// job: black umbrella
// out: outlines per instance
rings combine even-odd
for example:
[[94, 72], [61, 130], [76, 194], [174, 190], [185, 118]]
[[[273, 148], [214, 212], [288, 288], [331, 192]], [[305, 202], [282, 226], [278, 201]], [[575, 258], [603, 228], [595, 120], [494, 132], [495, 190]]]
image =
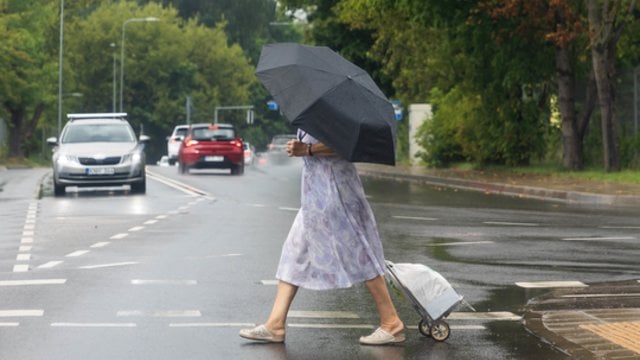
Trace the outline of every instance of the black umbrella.
[[263, 47], [256, 73], [258, 77], [279, 105], [286, 118], [295, 126], [307, 132], [336, 151], [339, 155], [352, 162], [368, 162], [395, 165], [395, 151], [396, 121], [392, 105], [368, 74], [327, 47], [308, 46], [292, 43], [269, 44]]

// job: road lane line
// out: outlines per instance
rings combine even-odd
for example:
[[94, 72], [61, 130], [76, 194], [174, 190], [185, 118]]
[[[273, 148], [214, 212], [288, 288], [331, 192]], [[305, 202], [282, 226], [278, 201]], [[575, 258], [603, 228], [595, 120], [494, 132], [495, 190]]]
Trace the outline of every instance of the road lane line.
[[99, 248], [104, 247], [110, 244], [110, 242], [100, 242], [96, 243], [90, 246], [92, 248]]
[[39, 317], [43, 316], [44, 312], [44, 310], [38, 309], [19, 309], [15, 310], [0, 310], [0, 317]]
[[169, 327], [179, 328], [196, 327], [254, 327], [257, 325], [254, 323], [169, 323]]
[[16, 259], [16, 261], [29, 261], [31, 258], [31, 254], [17, 254]]
[[452, 312], [447, 318], [447, 320], [493, 320], [514, 321], [518, 321], [522, 319], [522, 316], [517, 315], [511, 312]]
[[22, 236], [25, 237], [30, 237], [34, 236], [34, 231], [23, 231]]
[[589, 286], [579, 281], [542, 281], [538, 282], [516, 282], [515, 284], [520, 287], [525, 288], [550, 288], [573, 287], [587, 287]]
[[278, 207], [278, 210], [288, 211], [292, 211], [295, 212], [299, 211], [299, 208], [287, 207]]
[[148, 280], [138, 279], [134, 279], [130, 281], [132, 285], [197, 285], [197, 280], [173, 280], [169, 279], [159, 280]]
[[605, 229], [640, 229], [640, 226], [600, 226], [600, 228]]
[[28, 252], [32, 250], [32, 246], [30, 245], [22, 245], [20, 246], [19, 247], [19, 252]]
[[21, 239], [21, 243], [33, 243], [33, 237], [27, 237], [23, 236]]
[[539, 224], [535, 223], [512, 222], [505, 222], [491, 221], [487, 221], [482, 223], [489, 225], [493, 225], [512, 226], [519, 226], [532, 227], [539, 226]]
[[323, 324], [301, 323], [288, 323], [286, 326], [294, 328], [302, 328], [325, 329], [374, 329], [375, 327], [374, 325], [366, 324]]
[[19, 323], [17, 322], [0, 322], [0, 327], [15, 327], [19, 326]]
[[151, 225], [157, 223], [158, 220], [153, 219], [151, 220], [146, 221], [142, 224], [147, 225]]
[[27, 264], [18, 264], [13, 266], [13, 272], [27, 272], [29, 269], [29, 265]]
[[289, 311], [288, 317], [307, 318], [321, 318], [344, 319], [353, 319], [360, 318], [358, 315], [352, 312], [338, 311]]
[[117, 312], [117, 317], [201, 317], [202, 315], [199, 310], [178, 310], [158, 311], [149, 313], [141, 310], [123, 310]]
[[128, 328], [137, 327], [137, 323], [81, 323], [61, 322], [56, 323], [51, 323], [51, 327], [73, 327], [96, 328], [103, 328], [101, 327], [109, 328], [113, 328], [124, 327]]
[[434, 221], [438, 220], [437, 218], [425, 217], [406, 216], [395, 215], [391, 218], [406, 220], [411, 220], [430, 221]]
[[58, 285], [66, 283], [66, 279], [38, 279], [34, 280], [0, 280], [0, 286], [20, 286], [41, 285]]
[[495, 242], [491, 241], [476, 241], [472, 242], [458, 242], [438, 243], [430, 243], [425, 245], [429, 247], [448, 246], [454, 246], [469, 245], [488, 244], [492, 244]]
[[159, 215], [155, 217], [155, 218], [160, 220], [165, 219], [168, 217], [165, 215]]
[[145, 227], [143, 226], [137, 226], [133, 227], [127, 230], [130, 232], [135, 232], [145, 229]]
[[130, 234], [126, 233], [120, 233], [115, 235], [114, 235], [110, 237], [110, 239], [115, 240], [121, 239], [126, 237]]
[[269, 286], [278, 285], [279, 281], [280, 280], [262, 280], [259, 282], [263, 285]]
[[64, 262], [62, 261], [50, 261], [46, 263], [39, 266], [38, 267], [38, 268], [43, 269], [47, 269], [52, 268]]
[[266, 205], [262, 204], [253, 203], [249, 204], [246, 205], [253, 207], [262, 208], [266, 207]]
[[624, 294], [577, 294], [563, 295], [560, 297], [565, 298], [595, 298], [612, 297], [616, 298], [617, 297], [640, 297], [640, 293], [626, 293]]
[[184, 183], [168, 178], [151, 171], [147, 170], [147, 174], [150, 179], [157, 181], [192, 196], [203, 196], [207, 197], [211, 195], [205, 191], [196, 188]]
[[101, 268], [116, 267], [120, 266], [135, 265], [140, 263], [138, 262], [121, 262], [117, 263], [113, 263], [94, 265], [80, 266], [79, 269], [94, 269]]
[[83, 255], [91, 251], [88, 250], [79, 250], [75, 251], [64, 256], [69, 257], [78, 257]]
[[598, 241], [619, 240], [635, 240], [636, 238], [637, 237], [627, 236], [623, 236], [619, 237], [582, 237], [568, 238], [564, 238], [561, 240], [568, 241]]

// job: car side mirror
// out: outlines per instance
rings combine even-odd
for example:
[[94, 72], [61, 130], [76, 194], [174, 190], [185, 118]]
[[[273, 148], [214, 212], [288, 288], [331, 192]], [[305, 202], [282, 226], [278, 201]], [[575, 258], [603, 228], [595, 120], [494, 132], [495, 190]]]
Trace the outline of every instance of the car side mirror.
[[180, 142], [184, 140], [184, 136], [180, 135], [178, 135], [174, 137], [174, 140]]
[[150, 139], [150, 137], [146, 135], [140, 135], [139, 140], [139, 142], [144, 143], [148, 142]]
[[46, 139], [47, 144], [54, 146], [58, 145], [58, 141], [56, 137], [51, 137]]

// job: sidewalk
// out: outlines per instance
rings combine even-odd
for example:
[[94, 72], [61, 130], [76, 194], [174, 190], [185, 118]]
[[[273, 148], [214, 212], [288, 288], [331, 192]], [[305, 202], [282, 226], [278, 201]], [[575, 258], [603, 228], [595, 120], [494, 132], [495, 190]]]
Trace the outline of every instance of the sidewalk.
[[360, 174], [367, 176], [417, 181], [429, 184], [483, 192], [487, 193], [572, 203], [611, 205], [640, 206], [640, 185], [624, 184], [620, 183], [596, 181], [579, 181], [563, 178], [529, 175], [513, 175], [505, 178], [503, 174], [478, 171], [470, 171], [443, 169], [430, 169], [420, 166], [404, 166], [400, 165], [394, 167], [382, 165], [359, 163], [357, 167]]
[[[570, 357], [577, 359], [640, 359], [640, 280], [630, 280], [622, 282], [593, 284], [575, 288], [559, 288], [532, 300], [524, 307], [523, 324], [528, 331]], [[562, 202], [601, 205], [640, 206], [640, 185], [632, 185], [591, 181], [579, 182], [561, 178], [526, 176], [499, 177], [500, 175], [475, 171], [435, 170], [419, 167], [399, 166], [395, 167], [371, 164], [357, 164], [359, 174], [366, 176], [412, 181], [487, 193]]]

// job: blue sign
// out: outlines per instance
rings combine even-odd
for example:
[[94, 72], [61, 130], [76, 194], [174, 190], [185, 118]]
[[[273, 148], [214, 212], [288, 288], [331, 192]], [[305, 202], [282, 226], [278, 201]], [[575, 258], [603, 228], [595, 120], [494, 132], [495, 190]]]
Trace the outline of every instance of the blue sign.
[[398, 121], [402, 120], [403, 116], [403, 110], [401, 106], [401, 102], [398, 100], [393, 100], [391, 102], [393, 106], [395, 115], [395, 119]]
[[277, 103], [273, 100], [271, 100], [267, 102], [268, 109], [272, 111], [277, 111], [279, 107]]

